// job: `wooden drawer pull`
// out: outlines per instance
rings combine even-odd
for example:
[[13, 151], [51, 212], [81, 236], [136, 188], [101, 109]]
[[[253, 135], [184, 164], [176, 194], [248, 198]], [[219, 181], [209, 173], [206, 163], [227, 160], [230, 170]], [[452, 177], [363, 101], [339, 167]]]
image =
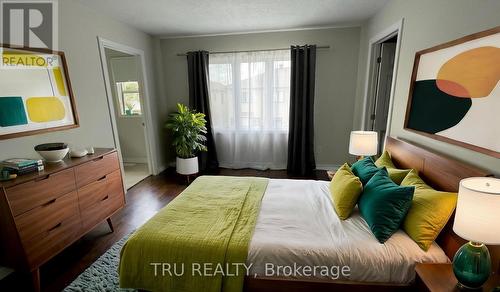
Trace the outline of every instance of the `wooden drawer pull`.
[[102, 199], [100, 200], [103, 201], [104, 201], [108, 199], [109, 197], [109, 195], [107, 195]]
[[58, 228], [62, 225], [62, 222], [61, 222], [57, 224], [48, 230], [48, 232], [50, 232]]
[[107, 175], [104, 175], [104, 176], [98, 179], [98, 181], [102, 181], [102, 180], [106, 179]]
[[57, 199], [55, 198], [43, 204], [42, 206], [45, 206], [43, 207], [53, 204], [55, 202], [56, 202]]
[[105, 157], [103, 156], [96, 158], [92, 160], [92, 161], [96, 162], [101, 160]]

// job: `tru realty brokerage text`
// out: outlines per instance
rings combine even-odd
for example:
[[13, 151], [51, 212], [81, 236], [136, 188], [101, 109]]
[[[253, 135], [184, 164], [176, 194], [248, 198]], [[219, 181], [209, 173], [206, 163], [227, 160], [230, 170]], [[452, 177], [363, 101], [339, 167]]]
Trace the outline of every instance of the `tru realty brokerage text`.
[[278, 265], [271, 263], [265, 263], [264, 270], [258, 270], [258, 273], [250, 274], [253, 264], [251, 263], [198, 263], [194, 262], [189, 264], [181, 263], [150, 263], [155, 277], [176, 277], [191, 276], [196, 277], [200, 276], [205, 277], [215, 277], [219, 276], [230, 277], [236, 277], [241, 275], [258, 277], [259, 276], [274, 277], [278, 276], [291, 277], [327, 277], [332, 279], [349, 278], [351, 271], [349, 266], [320, 266], [298, 265], [295, 263], [291, 265]]

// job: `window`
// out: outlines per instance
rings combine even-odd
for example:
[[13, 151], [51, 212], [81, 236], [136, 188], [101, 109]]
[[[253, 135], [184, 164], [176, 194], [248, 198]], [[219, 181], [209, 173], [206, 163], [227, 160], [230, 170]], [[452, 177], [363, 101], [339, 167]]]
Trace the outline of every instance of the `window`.
[[138, 116], [142, 115], [140, 99], [139, 85], [137, 81], [130, 81], [126, 82], [116, 82], [118, 101], [120, 108], [120, 114], [123, 116]]
[[286, 154], [288, 134], [290, 95], [290, 72], [291, 66], [289, 50], [271, 51], [219, 54], [210, 55], [209, 73], [210, 79], [210, 105], [212, 117], [213, 128], [220, 164], [225, 167], [283, 168], [286, 164]]

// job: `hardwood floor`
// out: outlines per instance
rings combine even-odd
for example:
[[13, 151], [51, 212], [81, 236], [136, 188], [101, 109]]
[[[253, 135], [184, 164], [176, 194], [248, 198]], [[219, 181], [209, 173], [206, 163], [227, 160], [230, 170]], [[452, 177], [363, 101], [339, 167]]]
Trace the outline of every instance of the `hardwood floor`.
[[[89, 233], [40, 268], [42, 291], [60, 291], [69, 284], [82, 272], [115, 243], [126, 235], [139, 227], [186, 188], [186, 183], [185, 179], [176, 175], [172, 168], [157, 176], [150, 176], [131, 188], [126, 195], [126, 206], [112, 217], [115, 232], [111, 233], [106, 220]], [[0, 283], [0, 291], [31, 291], [30, 276], [15, 272], [4, 279]], [[274, 178], [290, 178], [285, 171], [261, 171], [246, 169], [241, 170], [221, 169], [219, 175], [246, 176], [254, 176]], [[317, 171], [313, 179], [327, 180], [326, 171]]]

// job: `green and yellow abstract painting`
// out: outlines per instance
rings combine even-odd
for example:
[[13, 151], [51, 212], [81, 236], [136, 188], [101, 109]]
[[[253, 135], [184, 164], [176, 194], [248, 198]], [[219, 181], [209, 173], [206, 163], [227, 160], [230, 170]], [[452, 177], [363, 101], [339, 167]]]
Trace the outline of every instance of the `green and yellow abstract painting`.
[[52, 128], [60, 128], [64, 126], [76, 126], [72, 95], [68, 86], [67, 74], [62, 54], [44, 53], [20, 49], [4, 48], [0, 46], [0, 138], [16, 137], [25, 132], [31, 134], [35, 133], [39, 130], [44, 130]]
[[406, 128], [429, 134], [441, 136], [457, 142], [475, 146], [486, 150], [485, 153], [500, 156], [500, 49], [500, 31], [481, 38], [474, 39], [455, 45], [440, 49], [431, 50], [419, 56], [418, 68], [416, 73], [406, 121]]

